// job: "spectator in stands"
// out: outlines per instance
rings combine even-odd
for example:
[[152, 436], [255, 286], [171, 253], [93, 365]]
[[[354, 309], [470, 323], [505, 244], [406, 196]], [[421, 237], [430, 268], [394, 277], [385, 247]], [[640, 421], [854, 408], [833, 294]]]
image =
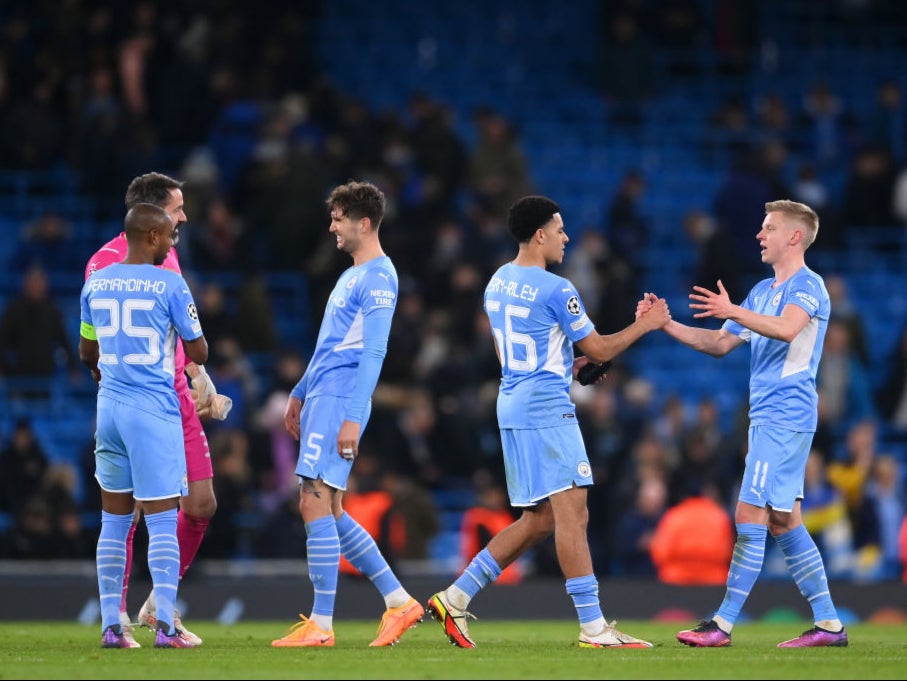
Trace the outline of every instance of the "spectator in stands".
[[[732, 159], [731, 166], [714, 196], [712, 212], [720, 229], [725, 231], [734, 247], [734, 260], [739, 265], [741, 277], [750, 278], [761, 275], [762, 269], [753, 247], [753, 236], [748, 226], [758, 219], [763, 214], [765, 204], [775, 196], [787, 196], [789, 192], [776, 188], [766, 169], [764, 150], [751, 148]], [[713, 283], [699, 282], [709, 286]]]
[[789, 148], [796, 144], [790, 113], [785, 99], [777, 92], [771, 92], [758, 99], [756, 107], [756, 119], [754, 133], [757, 139], [765, 141], [776, 140], [781, 142]]
[[901, 472], [901, 465], [897, 458], [887, 453], [875, 458], [866, 484], [864, 497], [860, 509], [855, 544], [860, 554], [858, 578], [896, 579], [899, 573], [898, 534], [907, 506]]
[[866, 138], [869, 143], [888, 149], [891, 154], [893, 164], [899, 167], [907, 163], [907, 104], [904, 100], [901, 84], [896, 79], [887, 79], [878, 84], [876, 91], [876, 105], [868, 122]]
[[212, 346], [226, 338], [233, 338], [241, 326], [240, 321], [236, 314], [231, 310], [230, 305], [235, 303], [235, 299], [229, 300], [226, 289], [216, 280], [210, 280], [201, 285], [197, 298], [200, 315], [205, 319], [205, 334]]
[[740, 299], [745, 293], [740, 278], [740, 267], [737, 261], [738, 253], [733, 243], [729, 238], [725, 226], [720, 226], [716, 220], [705, 211], [694, 209], [685, 214], [683, 226], [696, 251], [696, 259], [690, 284], [713, 282], [721, 280], [732, 299]]
[[53, 559], [61, 557], [58, 551], [60, 547], [54, 528], [54, 519], [50, 504], [38, 493], [27, 498], [15, 516], [15, 525], [6, 537], [5, 557], [16, 559]]
[[382, 472], [380, 479], [381, 488], [388, 492], [393, 500], [393, 509], [402, 528], [402, 545], [396, 549], [396, 558], [403, 560], [415, 560], [419, 561], [428, 559], [430, 543], [440, 530], [440, 520], [438, 510], [434, 501], [425, 487], [411, 477], [392, 470]]
[[218, 512], [211, 518], [201, 550], [203, 556], [211, 558], [230, 559], [249, 556], [250, 543], [247, 537], [248, 527], [244, 522], [245, 514], [254, 514], [256, 510], [256, 483], [251, 469], [248, 436], [239, 428], [224, 426], [210, 432], [210, 447], [213, 471], [214, 494], [218, 500]]
[[36, 437], [28, 418], [20, 417], [15, 423], [9, 438], [0, 454], [0, 511], [16, 514], [24, 507], [26, 500], [40, 490], [48, 464], [47, 457]]
[[259, 381], [249, 360], [235, 337], [227, 336], [212, 344], [209, 367], [211, 377], [217, 387], [218, 394], [230, 398], [233, 407], [227, 414], [225, 418], [206, 425], [207, 430], [212, 431], [224, 428], [244, 428], [252, 413], [252, 405], [257, 403], [260, 388]]
[[699, 51], [707, 39], [707, 28], [702, 5], [696, 0], [667, 0], [652, 5], [650, 9], [653, 15], [653, 36], [655, 45], [669, 57], [668, 69], [670, 74], [682, 77], [699, 76], [702, 66]]
[[654, 578], [657, 572], [651, 551], [655, 530], [667, 508], [668, 490], [663, 477], [652, 475], [640, 481], [635, 500], [632, 506], [623, 510], [618, 518], [611, 550], [611, 569], [614, 576], [636, 579]]
[[696, 419], [683, 431], [680, 450], [680, 461], [670, 476], [670, 504], [676, 504], [688, 497], [697, 495], [704, 489], [708, 488], [713, 491], [717, 501], [722, 504], [726, 503], [722, 474], [723, 458], [722, 453], [723, 439], [718, 422], [718, 411], [715, 402], [707, 398], [700, 401], [696, 411]]
[[46, 209], [34, 219], [24, 225], [19, 244], [9, 260], [9, 269], [15, 272], [24, 272], [33, 268], [42, 268], [46, 273], [68, 272], [79, 268], [78, 258], [74, 258], [73, 226], [58, 210]]
[[889, 356], [885, 361], [885, 377], [876, 395], [877, 402], [880, 413], [901, 438], [907, 438], [907, 324], [900, 331], [897, 342]]
[[256, 270], [262, 261], [259, 251], [262, 240], [259, 233], [253, 233], [246, 229], [243, 219], [237, 215], [224, 197], [215, 197], [209, 203], [205, 211], [203, 220], [188, 233], [189, 247], [193, 268], [202, 273], [215, 273], [227, 271], [240, 273], [245, 273]]
[[55, 514], [55, 530], [58, 549], [58, 554], [61, 559], [91, 559], [94, 555], [95, 546], [97, 539], [95, 531], [85, 527], [81, 510], [78, 504], [71, 500], [58, 508]]
[[707, 161], [711, 164], [723, 164], [726, 156], [733, 161], [751, 150], [754, 133], [748, 109], [744, 101], [739, 95], [732, 94], [725, 96], [720, 102], [718, 108], [710, 113], [707, 120], [708, 125], [707, 140], [704, 146]]
[[653, 57], [652, 44], [642, 32], [636, 17], [627, 12], [619, 12], [606, 18], [607, 23], [602, 30], [602, 51], [598, 73], [600, 85], [608, 112], [608, 123], [618, 126], [636, 126], [643, 122], [646, 105], [657, 89], [657, 73]]
[[238, 318], [243, 321], [235, 330], [237, 339], [244, 353], [267, 353], [274, 350], [278, 339], [276, 324], [276, 316], [264, 274], [259, 271], [246, 273], [241, 280], [236, 293], [236, 309]]
[[651, 559], [656, 566], [659, 581], [669, 584], [684, 585], [719, 585], [725, 583], [734, 547], [734, 531], [731, 519], [718, 497], [716, 486], [708, 482], [699, 492], [692, 494], [667, 510], [659, 520], [652, 535], [650, 545]]
[[847, 110], [844, 102], [826, 81], [816, 79], [808, 89], [803, 97], [799, 113], [798, 126], [807, 143], [806, 151], [820, 168], [841, 167], [848, 162], [854, 135], [855, 122], [852, 116]]
[[306, 362], [298, 352], [289, 349], [280, 352], [275, 361], [271, 389], [264, 402], [255, 415], [256, 426], [265, 432], [269, 440], [270, 459], [261, 467], [258, 487], [260, 494], [260, 505], [266, 514], [272, 513], [283, 507], [288, 500], [295, 499], [295, 494], [298, 484], [294, 470], [298, 454], [296, 444], [283, 425], [283, 413], [288, 397], [298, 378], [305, 371]]
[[[600, 522], [607, 527], [609, 515], [605, 507], [593, 512], [594, 499], [609, 503], [612, 493], [608, 490], [616, 490], [620, 478], [630, 459], [629, 453], [633, 444], [629, 437], [621, 417], [618, 391], [612, 382], [617, 371], [611, 370], [607, 383], [592, 390], [575, 390], [574, 394], [584, 439], [588, 443], [587, 450], [596, 486], [590, 492], [590, 536], [596, 535], [593, 528]], [[599, 486], [603, 490], [600, 495], [597, 490]]]
[[828, 323], [821, 362], [817, 377], [817, 387], [823, 399], [827, 417], [833, 422], [842, 426], [876, 416], [876, 411], [868, 372], [853, 347], [849, 328], [843, 320], [836, 319], [833, 314]]
[[[858, 151], [849, 169], [849, 173], [844, 190], [841, 224], [849, 229], [860, 227], [889, 228], [893, 231], [902, 227], [893, 212], [894, 206], [894, 191], [896, 176], [896, 169], [892, 164], [890, 153], [885, 147], [867, 146]], [[884, 243], [878, 243], [877, 248], [884, 249]]]
[[506, 214], [509, 207], [517, 197], [526, 193], [531, 184], [528, 165], [520, 144], [517, 132], [511, 123], [501, 114], [487, 107], [480, 107], [473, 112], [473, 124], [476, 130], [478, 141], [468, 157], [467, 185], [477, 212], [497, 217]]
[[56, 103], [59, 85], [51, 74], [32, 74], [32, 78], [28, 80], [30, 91], [26, 98], [13, 101], [6, 116], [5, 124], [0, 133], [4, 140], [4, 146], [12, 151], [12, 155], [3, 162], [5, 166], [26, 170], [47, 170], [61, 157], [61, 149], [65, 147], [66, 123]]
[[749, 72], [753, 64], [754, 56], [759, 53], [758, 47], [762, 44], [760, 29], [763, 23], [759, 20], [759, 3], [755, 0], [718, 0], [711, 9], [714, 14], [712, 30], [713, 45], [718, 58], [719, 72], [731, 76], [743, 76]]
[[846, 278], [839, 274], [830, 274], [825, 280], [832, 308], [831, 319], [841, 323], [847, 327], [849, 335], [849, 344], [852, 351], [866, 369], [870, 368], [870, 356], [865, 324], [860, 311], [853, 301]]
[[466, 173], [469, 160], [469, 152], [453, 127], [453, 113], [443, 103], [430, 99], [423, 91], [411, 94], [408, 104], [411, 120], [407, 135], [414, 155], [414, 162], [423, 182], [423, 201], [426, 205], [428, 215], [450, 214], [455, 208], [455, 200]]
[[0, 318], [0, 375], [13, 379], [38, 379], [43, 384], [32, 386], [22, 386], [21, 394], [26, 396], [45, 397], [50, 393], [50, 381], [61, 365], [67, 368], [73, 381], [79, 380], [80, 374], [77, 370], [75, 354], [68, 332], [64, 326], [62, 313], [50, 294], [47, 273], [40, 267], [32, 267], [23, 274], [21, 294], [16, 298], [9, 301]]
[[846, 449], [843, 456], [829, 462], [826, 474], [829, 481], [841, 494], [845, 502], [851, 525], [855, 534], [860, 534], [862, 530], [860, 512], [864, 497], [866, 485], [876, 458], [878, 441], [878, 425], [873, 419], [866, 419], [855, 423], [848, 430], [846, 436]]
[[622, 179], [616, 192], [609, 202], [606, 211], [606, 225], [605, 232], [617, 256], [634, 266], [639, 266], [639, 256], [648, 244], [650, 228], [649, 218], [642, 212], [641, 203], [647, 187], [645, 178], [640, 171], [633, 169], [626, 173]]

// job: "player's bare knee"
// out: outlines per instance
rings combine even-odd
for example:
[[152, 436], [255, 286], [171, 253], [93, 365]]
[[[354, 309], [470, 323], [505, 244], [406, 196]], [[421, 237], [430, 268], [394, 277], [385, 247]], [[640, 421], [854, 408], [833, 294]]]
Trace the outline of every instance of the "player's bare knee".
[[303, 478], [300, 488], [299, 506], [300, 512], [303, 518], [312, 517], [317, 517], [331, 512], [332, 504], [335, 491], [320, 480], [315, 480], [307, 478]]
[[191, 496], [183, 498], [181, 505], [183, 512], [196, 518], [205, 520], [209, 520], [215, 515], [217, 508], [217, 502], [213, 495], [193, 499]]

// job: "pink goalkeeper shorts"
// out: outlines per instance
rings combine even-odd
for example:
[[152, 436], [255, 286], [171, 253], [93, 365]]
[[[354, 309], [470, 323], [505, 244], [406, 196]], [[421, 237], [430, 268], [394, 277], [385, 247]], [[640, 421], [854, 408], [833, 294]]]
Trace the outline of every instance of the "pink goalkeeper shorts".
[[194, 402], [188, 389], [179, 394], [179, 398], [185, 446], [187, 475], [189, 484], [199, 480], [209, 479], [213, 477], [213, 470], [207, 438], [199, 417], [196, 412]]

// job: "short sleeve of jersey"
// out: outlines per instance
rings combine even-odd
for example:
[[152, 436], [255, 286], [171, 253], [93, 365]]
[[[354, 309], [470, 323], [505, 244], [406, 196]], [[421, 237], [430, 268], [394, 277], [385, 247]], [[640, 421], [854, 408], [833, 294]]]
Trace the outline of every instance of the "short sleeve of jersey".
[[565, 334], [572, 342], [576, 342], [588, 336], [594, 329], [594, 325], [587, 315], [584, 305], [578, 292], [572, 284], [566, 279], [561, 279], [560, 285], [555, 288], [549, 299], [548, 304]]
[[90, 308], [88, 303], [87, 294], [87, 288], [84, 284], [80, 296], [80, 323], [90, 325], [88, 326], [93, 326]]
[[359, 295], [362, 314], [368, 315], [385, 311], [392, 314], [396, 306], [398, 291], [398, 280], [395, 274], [382, 268], [376, 268], [365, 271], [359, 283]]
[[173, 274], [177, 285], [170, 287], [170, 293], [168, 301], [172, 318], [178, 333], [184, 340], [189, 341], [199, 338], [202, 334], [202, 329], [197, 309], [188, 285], [180, 275]]
[[820, 308], [820, 302], [823, 297], [822, 286], [813, 274], [805, 270], [801, 270], [792, 278], [786, 303], [797, 305], [803, 309], [812, 317], [816, 315]]

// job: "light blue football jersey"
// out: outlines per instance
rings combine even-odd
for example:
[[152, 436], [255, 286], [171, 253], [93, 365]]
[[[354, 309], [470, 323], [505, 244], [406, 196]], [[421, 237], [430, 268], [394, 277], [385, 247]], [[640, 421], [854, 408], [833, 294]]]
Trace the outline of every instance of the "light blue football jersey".
[[816, 388], [816, 378], [831, 308], [830, 299], [822, 278], [805, 266], [779, 286], [773, 289], [774, 277], [765, 279], [755, 285], [741, 306], [762, 315], [779, 316], [787, 304], [795, 304], [810, 314], [810, 321], [791, 343], [764, 337], [728, 319], [723, 326], [728, 332], [738, 336], [751, 345], [750, 407], [750, 425], [770, 425], [802, 432], [814, 432], [817, 426], [818, 414], [818, 396]]
[[[358, 266], [350, 267], [339, 278], [328, 300], [319, 331], [316, 347], [304, 377], [304, 398], [325, 395], [348, 397], [352, 387], [357, 386], [357, 376], [364, 349], [364, 321], [366, 316], [385, 316], [388, 320], [386, 327], [388, 333], [398, 297], [398, 276], [391, 260], [386, 256], [380, 256]], [[384, 342], [385, 350], [387, 339], [385, 335]]]
[[497, 404], [498, 427], [517, 429], [550, 427], [576, 422], [575, 407], [568, 392], [572, 381], [573, 343], [586, 337], [595, 329], [588, 317], [579, 293], [570, 281], [537, 266], [528, 267], [507, 263], [497, 270], [485, 289], [484, 305], [502, 363], [502, 376]]
[[98, 394], [99, 398], [109, 397], [152, 413], [180, 418], [179, 404], [174, 387], [174, 361], [178, 335], [189, 342], [203, 335], [195, 304], [188, 285], [180, 274], [150, 265], [130, 265], [117, 263], [98, 271], [85, 282], [80, 297], [81, 321], [94, 326], [100, 351], [98, 366], [102, 376]]

